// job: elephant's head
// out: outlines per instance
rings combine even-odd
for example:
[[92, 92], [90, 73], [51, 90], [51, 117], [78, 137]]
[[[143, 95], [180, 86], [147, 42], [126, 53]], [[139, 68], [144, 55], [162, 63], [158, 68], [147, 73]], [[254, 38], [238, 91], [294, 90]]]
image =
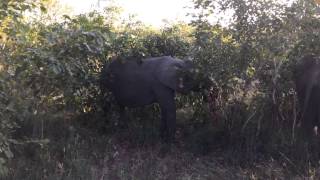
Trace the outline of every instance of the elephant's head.
[[157, 74], [158, 78], [163, 84], [179, 93], [185, 94], [191, 91], [199, 91], [205, 89], [210, 89], [210, 88], [213, 84], [213, 82], [206, 76], [202, 73], [200, 71], [190, 60], [183, 60], [177, 59], [170, 57], [165, 57], [165, 58], [161, 64], [158, 68]]
[[208, 103], [210, 111], [214, 114], [216, 113], [217, 103], [216, 101], [218, 96], [218, 90], [217, 85], [209, 76], [202, 72], [190, 61], [186, 60], [185, 61], [169, 57], [165, 57], [168, 58], [164, 60], [162, 65], [158, 67], [159, 71], [158, 76], [160, 81], [167, 86], [179, 93], [185, 94], [192, 91], [200, 92], [204, 98], [204, 100]]

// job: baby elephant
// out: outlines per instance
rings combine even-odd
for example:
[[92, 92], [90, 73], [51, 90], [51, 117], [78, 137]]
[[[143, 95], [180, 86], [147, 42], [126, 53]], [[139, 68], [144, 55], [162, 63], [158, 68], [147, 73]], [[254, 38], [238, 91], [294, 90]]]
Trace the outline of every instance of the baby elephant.
[[106, 88], [110, 90], [115, 97], [123, 113], [124, 107], [136, 107], [148, 105], [153, 103], [157, 103], [160, 105], [161, 113], [161, 135], [166, 142], [174, 139], [176, 124], [176, 115], [175, 94], [176, 92], [185, 93], [202, 89], [205, 87], [209, 89], [212, 82], [207, 80], [204, 84], [204, 81], [200, 82], [196, 78], [198, 73], [191, 61], [185, 61], [168, 56], [164, 56], [162, 57], [154, 57], [141, 60], [116, 58], [104, 66], [101, 75], [101, 82], [102, 88]]

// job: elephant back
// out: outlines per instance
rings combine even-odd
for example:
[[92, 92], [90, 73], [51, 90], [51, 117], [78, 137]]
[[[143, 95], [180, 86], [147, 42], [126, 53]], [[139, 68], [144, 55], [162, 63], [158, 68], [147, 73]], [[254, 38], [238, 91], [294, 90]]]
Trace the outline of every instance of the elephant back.
[[102, 69], [100, 77], [100, 84], [102, 88], [112, 89], [116, 84], [121, 82], [123, 79], [127, 79], [128, 77], [132, 77], [132, 75], [141, 69], [137, 59], [133, 58], [128, 58], [124, 59], [119, 57], [113, 57], [109, 62], [105, 63]]

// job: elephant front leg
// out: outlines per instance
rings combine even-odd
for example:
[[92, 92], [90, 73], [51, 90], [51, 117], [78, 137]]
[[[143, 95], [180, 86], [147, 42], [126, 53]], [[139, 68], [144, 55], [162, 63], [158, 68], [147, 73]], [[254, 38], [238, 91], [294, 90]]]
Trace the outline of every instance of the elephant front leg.
[[176, 107], [174, 97], [174, 92], [172, 91], [162, 92], [162, 96], [159, 96], [159, 102], [161, 110], [161, 126], [160, 133], [165, 142], [170, 142], [175, 139], [174, 138], [176, 129]]
[[160, 136], [162, 140], [165, 140], [168, 135], [167, 129], [167, 125], [166, 121], [167, 117], [166, 119], [166, 114], [164, 110], [163, 109], [162, 107], [161, 109], [161, 117], [160, 132]]
[[167, 111], [167, 125], [168, 137], [167, 135], [168, 142], [170, 142], [174, 140], [175, 139], [176, 125], [176, 109], [174, 105], [170, 110]]
[[128, 117], [127, 116], [125, 107], [121, 105], [119, 105], [119, 117], [120, 115], [118, 122], [119, 127], [123, 129], [129, 128], [128, 127], [128, 119], [127, 121]]
[[170, 142], [175, 139], [174, 138], [176, 129], [176, 113], [175, 108], [163, 107], [161, 109], [162, 113], [160, 114], [162, 115], [161, 120], [161, 136], [164, 140], [166, 142]]

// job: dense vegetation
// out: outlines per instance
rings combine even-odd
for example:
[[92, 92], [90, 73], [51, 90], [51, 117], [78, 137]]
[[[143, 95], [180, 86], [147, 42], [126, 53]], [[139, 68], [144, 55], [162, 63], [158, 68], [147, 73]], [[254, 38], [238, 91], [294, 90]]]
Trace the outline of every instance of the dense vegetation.
[[[320, 31], [319, 6], [312, 0], [297, 0], [290, 4], [282, 4], [273, 0], [194, 0], [194, 6], [200, 13], [193, 14], [194, 20], [189, 24], [168, 24], [160, 30], [149, 27], [134, 19], [121, 22], [118, 7], [109, 6], [104, 12], [93, 12], [72, 17], [65, 15], [58, 21], [50, 21], [50, 1], [1, 0], [0, 7], [0, 176], [8, 178], [21, 179], [174, 179], [178, 177], [182, 179], [243, 178], [253, 179], [260, 178], [289, 178], [294, 176], [301, 177], [319, 178], [319, 149], [317, 140], [306, 140], [299, 136], [299, 109], [293, 82], [295, 65], [300, 57], [309, 53], [320, 55]], [[198, 93], [177, 97], [178, 113], [178, 125], [177, 140], [170, 152], [163, 155], [158, 133], [159, 114], [157, 105], [130, 110], [130, 129], [123, 131], [117, 127], [119, 115], [111, 94], [102, 94], [99, 88], [98, 79], [102, 65], [115, 55], [126, 57], [145, 57], [167, 55], [192, 59], [202, 71], [216, 81], [219, 87], [218, 108], [217, 117], [212, 117], [206, 103]], [[233, 12], [231, 20], [227, 26], [224, 21], [213, 23], [208, 21], [210, 17]], [[34, 12], [41, 17], [33, 17]]]

